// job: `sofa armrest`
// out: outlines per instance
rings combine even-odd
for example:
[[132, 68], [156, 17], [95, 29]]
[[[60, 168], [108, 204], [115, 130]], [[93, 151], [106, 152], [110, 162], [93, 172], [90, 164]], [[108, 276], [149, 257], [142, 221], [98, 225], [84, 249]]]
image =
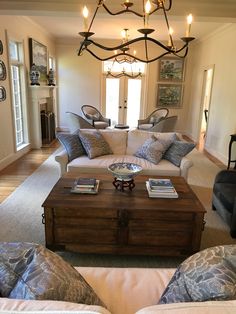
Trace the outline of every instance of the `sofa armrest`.
[[187, 181], [189, 168], [193, 166], [193, 162], [187, 158], [185, 157], [183, 157], [180, 164], [180, 175], [185, 178], [186, 182]]
[[67, 152], [64, 150], [62, 151], [55, 156], [55, 160], [59, 163], [60, 169], [60, 176], [61, 176], [65, 173], [67, 172], [67, 165], [69, 161]]

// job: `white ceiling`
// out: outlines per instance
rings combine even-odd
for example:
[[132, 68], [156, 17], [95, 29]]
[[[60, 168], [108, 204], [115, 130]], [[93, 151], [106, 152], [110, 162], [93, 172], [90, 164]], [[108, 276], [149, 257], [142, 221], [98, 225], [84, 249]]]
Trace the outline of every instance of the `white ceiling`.
[[[78, 38], [78, 32], [83, 30], [83, 20], [81, 16], [82, 7], [85, 3], [88, 6], [90, 14], [90, 19], [96, 6], [97, 0], [42, 0], [38, 1], [32, 0], [10, 0], [6, 1], [0, 0], [0, 14], [5, 15], [20, 15], [28, 17], [47, 30], [50, 34], [58, 39], [63, 38]], [[168, 14], [171, 27], [174, 29], [174, 39], [178, 39], [185, 35], [186, 23], [185, 19], [188, 13], [194, 14], [194, 20], [191, 30], [191, 35], [199, 39], [201, 39], [225, 24], [236, 22], [236, 0], [173, 0], [172, 9]], [[120, 38], [120, 33], [123, 28], [129, 28], [130, 38], [137, 36], [137, 29], [142, 28], [142, 19], [129, 14], [113, 17], [107, 14], [103, 8], [100, 8], [92, 30], [95, 32], [95, 36], [101, 38]], [[152, 36], [162, 40], [167, 38], [167, 32], [162, 16], [159, 11], [149, 17], [149, 27], [153, 28], [157, 31]], [[114, 11], [122, 8], [120, 4], [123, 1], [115, 0], [106, 0], [106, 5]], [[133, 0], [135, 7], [142, 2], [140, 0]]]

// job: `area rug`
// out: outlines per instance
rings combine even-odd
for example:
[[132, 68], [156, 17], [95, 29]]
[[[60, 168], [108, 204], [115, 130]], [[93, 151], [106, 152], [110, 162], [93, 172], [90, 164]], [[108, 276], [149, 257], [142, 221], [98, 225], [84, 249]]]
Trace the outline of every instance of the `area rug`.
[[[11, 242], [20, 241], [33, 242], [45, 245], [44, 226], [42, 223], [43, 203], [52, 188], [59, 178], [59, 167], [54, 158], [56, 151], [4, 201], [0, 206], [0, 237], [1, 241]], [[220, 169], [200, 152], [195, 149], [187, 157], [193, 161], [194, 165], [189, 172], [188, 182], [196, 194], [207, 211], [205, 218], [206, 223], [202, 236], [201, 249], [222, 244], [236, 244], [236, 239], [232, 239], [229, 234], [229, 229], [216, 212], [212, 211], [211, 206], [212, 188], [215, 176]], [[83, 254], [64, 252], [57, 252], [66, 260], [76, 266], [93, 266], [116, 267], [176, 267], [184, 258], [173, 258], [150, 256], [127, 256], [87, 254]]]

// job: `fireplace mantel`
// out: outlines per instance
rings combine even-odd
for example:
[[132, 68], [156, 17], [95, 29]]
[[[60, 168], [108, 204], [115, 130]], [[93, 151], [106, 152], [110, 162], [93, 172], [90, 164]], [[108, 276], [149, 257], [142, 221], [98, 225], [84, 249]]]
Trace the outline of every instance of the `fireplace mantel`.
[[40, 111], [42, 110], [42, 106], [46, 107], [46, 111], [52, 111], [55, 115], [56, 127], [57, 125], [57, 115], [56, 92], [56, 86], [48, 86], [29, 86], [29, 103], [30, 113], [29, 117], [30, 129], [30, 142], [32, 148], [41, 148], [42, 146], [41, 124], [41, 120]]

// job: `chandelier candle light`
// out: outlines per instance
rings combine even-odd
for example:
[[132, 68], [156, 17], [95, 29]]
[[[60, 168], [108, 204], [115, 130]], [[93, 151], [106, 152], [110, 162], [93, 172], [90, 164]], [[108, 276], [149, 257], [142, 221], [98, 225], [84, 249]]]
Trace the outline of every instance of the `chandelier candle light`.
[[[81, 56], [86, 51], [98, 60], [105, 61], [114, 59], [114, 50], [120, 51], [116, 56], [116, 58], [124, 56], [132, 58], [141, 62], [149, 63], [155, 61], [164, 56], [169, 55], [173, 55], [184, 59], [188, 52], [188, 44], [195, 38], [190, 36], [190, 31], [193, 18], [191, 13], [187, 16], [187, 27], [185, 37], [180, 38], [183, 42], [181, 47], [175, 47], [173, 39], [173, 30], [170, 26], [167, 15], [167, 12], [172, 8], [172, 0], [152, 0], [142, 1], [142, 7], [143, 9], [141, 13], [133, 10], [132, 8], [134, 4], [128, 0], [126, 0], [122, 5], [124, 9], [117, 12], [112, 12], [105, 4], [105, 0], [98, 0], [98, 3], [89, 25], [88, 16], [89, 13], [86, 5], [83, 10], [83, 17], [84, 31], [78, 33], [83, 39], [78, 50], [78, 55]], [[124, 14], [133, 14], [140, 18], [142, 18], [144, 27], [137, 30], [141, 34], [138, 38], [128, 39], [127, 29], [124, 29], [123, 39], [121, 44], [111, 47], [100, 44], [91, 38], [95, 33], [91, 31], [95, 19], [100, 8], [103, 8], [109, 14], [113, 16]], [[149, 17], [158, 10], [162, 11], [167, 30], [167, 45], [159, 40], [150, 36], [155, 30], [149, 27]], [[138, 55], [132, 54], [130, 48], [137, 43], [143, 45], [143, 53]], [[160, 47], [161, 49], [150, 49], [151, 45], [155, 47]], [[110, 52], [110, 55], [104, 56], [104, 50], [108, 53]], [[101, 49], [103, 53], [99, 53], [100, 49]]]

